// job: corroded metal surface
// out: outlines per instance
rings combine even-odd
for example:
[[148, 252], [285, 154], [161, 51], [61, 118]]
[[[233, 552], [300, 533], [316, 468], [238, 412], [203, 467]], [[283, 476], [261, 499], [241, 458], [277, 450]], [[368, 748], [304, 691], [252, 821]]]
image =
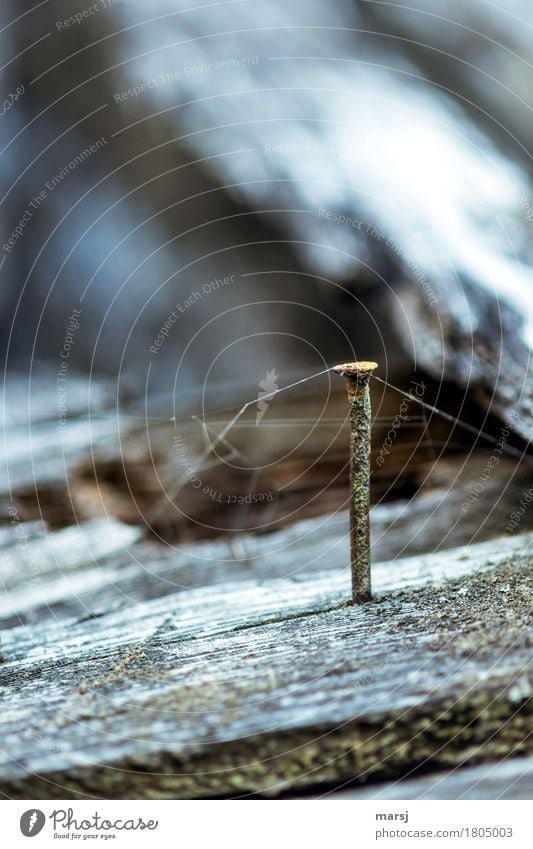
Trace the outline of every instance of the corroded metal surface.
[[352, 590], [352, 600], [355, 605], [371, 600], [371, 559], [369, 511], [370, 507], [370, 491], [371, 409], [369, 381], [372, 372], [378, 365], [373, 362], [362, 361], [340, 365], [335, 370], [346, 377], [350, 407], [350, 527]]

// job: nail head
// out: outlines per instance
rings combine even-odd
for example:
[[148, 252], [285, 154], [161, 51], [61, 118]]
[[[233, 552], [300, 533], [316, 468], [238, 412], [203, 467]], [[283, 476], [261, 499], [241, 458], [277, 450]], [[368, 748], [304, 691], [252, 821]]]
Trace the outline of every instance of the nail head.
[[334, 367], [334, 371], [339, 374], [346, 376], [355, 376], [361, 373], [370, 373], [378, 367], [378, 363], [371, 361], [358, 361], [354, 362], [341, 364]]

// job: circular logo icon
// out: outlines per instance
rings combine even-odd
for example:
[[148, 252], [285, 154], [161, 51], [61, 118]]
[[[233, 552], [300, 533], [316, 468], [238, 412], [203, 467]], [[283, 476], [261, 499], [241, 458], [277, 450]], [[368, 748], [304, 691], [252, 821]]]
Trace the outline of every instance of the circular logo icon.
[[44, 813], [37, 809], [30, 809], [23, 813], [20, 819], [20, 828], [23, 835], [27, 837], [33, 837], [40, 833], [44, 826], [46, 818]]

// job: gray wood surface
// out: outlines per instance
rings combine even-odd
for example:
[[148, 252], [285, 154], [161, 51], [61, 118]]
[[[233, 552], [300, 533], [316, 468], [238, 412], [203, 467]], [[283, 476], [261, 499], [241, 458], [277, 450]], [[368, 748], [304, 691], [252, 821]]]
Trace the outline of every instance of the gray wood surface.
[[[131, 531], [115, 524], [83, 526], [71, 534], [67, 548], [77, 564], [64, 574], [75, 583], [62, 591], [70, 597], [99, 589], [101, 606], [60, 613], [41, 604], [32, 624], [7, 629], [3, 636], [0, 790], [6, 795], [20, 797], [187, 797], [277, 793], [324, 784], [385, 779], [417, 767], [440, 767], [522, 753], [528, 749], [530, 569], [531, 534], [374, 565], [375, 601], [361, 608], [348, 607], [349, 579], [340, 537], [318, 539], [307, 522], [286, 532], [245, 543], [249, 558], [273, 564], [273, 575], [247, 575], [248, 564], [239, 560], [240, 577], [232, 570], [227, 543], [198, 545], [174, 564], [174, 582], [187, 575], [181, 590], [139, 601], [128, 597], [128, 586], [158, 566], [148, 561], [114, 566], [113, 539], [120, 548]], [[323, 569], [298, 575], [298, 564], [312, 552]], [[43, 560], [43, 581], [47, 592], [57, 579], [51, 560]], [[189, 580], [206, 555], [213, 579]], [[90, 553], [95, 538], [109, 540], [96, 566]], [[109, 591], [117, 581], [120, 600]], [[15, 595], [22, 591], [11, 572]]]
[[[29, 422], [21, 407], [9, 422], [0, 485], [5, 516], [0, 526], [0, 619], [3, 657], [0, 667], [0, 793], [21, 798], [145, 797], [174, 798], [317, 793], [344, 785], [401, 781], [403, 775], [516, 757], [529, 753], [531, 532], [527, 510], [517, 534], [500, 536], [528, 483], [527, 472], [502, 459], [466, 512], [461, 508], [485, 468], [486, 456], [447, 458], [420, 468], [421, 489], [415, 498], [375, 505], [372, 512], [374, 602], [361, 608], [350, 607], [348, 524], [345, 509], [287, 524], [267, 535], [234, 531], [200, 543], [175, 534], [171, 545], [160, 545], [124, 507], [124, 480], [105, 471], [124, 467], [150, 508], [157, 494], [148, 483], [147, 436], [159, 447], [158, 470], [172, 477], [171, 424], [158, 422], [147, 435], [136, 418], [121, 417], [119, 431], [104, 394], [90, 429], [81, 404], [61, 435], [51, 420], [46, 394]], [[250, 450], [247, 429], [233, 435], [239, 449]], [[279, 465], [277, 483], [298, 472]], [[181, 490], [176, 501], [187, 511], [190, 494]]]
[[324, 793], [320, 798], [372, 800], [450, 799], [471, 800], [488, 799], [531, 800], [533, 796], [533, 758], [516, 758], [499, 762], [435, 773], [405, 780], [374, 785], [370, 787], [345, 790], [332, 793]]

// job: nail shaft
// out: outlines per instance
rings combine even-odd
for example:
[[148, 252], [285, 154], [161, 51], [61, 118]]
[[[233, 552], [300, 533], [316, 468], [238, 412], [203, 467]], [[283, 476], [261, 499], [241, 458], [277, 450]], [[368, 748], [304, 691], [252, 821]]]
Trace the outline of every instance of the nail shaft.
[[371, 437], [371, 411], [369, 381], [372, 372], [378, 365], [373, 362], [354, 362], [337, 366], [334, 371], [346, 377], [350, 410], [350, 535], [352, 586], [352, 604], [360, 604], [371, 600], [371, 557], [369, 512], [370, 508], [370, 459]]

